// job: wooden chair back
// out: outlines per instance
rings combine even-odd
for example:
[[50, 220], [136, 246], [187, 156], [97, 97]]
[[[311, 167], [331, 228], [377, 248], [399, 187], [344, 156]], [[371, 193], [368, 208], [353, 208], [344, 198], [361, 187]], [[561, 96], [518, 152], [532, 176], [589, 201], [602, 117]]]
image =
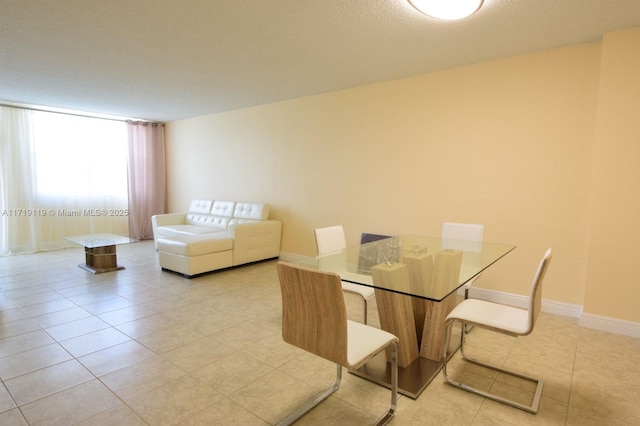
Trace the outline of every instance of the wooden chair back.
[[313, 270], [280, 261], [277, 266], [282, 295], [282, 333], [284, 341], [304, 350], [341, 365], [347, 365], [347, 316], [340, 276], [334, 273]]

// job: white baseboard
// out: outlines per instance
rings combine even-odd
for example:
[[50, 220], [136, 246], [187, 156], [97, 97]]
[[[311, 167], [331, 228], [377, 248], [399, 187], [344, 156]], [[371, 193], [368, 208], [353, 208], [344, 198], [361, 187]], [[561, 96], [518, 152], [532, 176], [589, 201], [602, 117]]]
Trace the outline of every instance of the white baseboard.
[[592, 314], [583, 314], [579, 321], [579, 325], [584, 327], [632, 337], [640, 338], [640, 323], [603, 316]]
[[[579, 319], [578, 324], [586, 328], [594, 329], [622, 335], [640, 338], [640, 323], [609, 317], [602, 316], [593, 314], [583, 313], [583, 306], [545, 299], [543, 299], [541, 310], [544, 312]], [[470, 296], [476, 298], [526, 309], [528, 300], [527, 296], [503, 292], [475, 287], [470, 288]], [[302, 259], [307, 256], [303, 256], [291, 253], [280, 253], [280, 259], [286, 261], [294, 261]], [[464, 296], [464, 290], [460, 288], [458, 294]]]
[[[476, 298], [526, 309], [528, 301], [527, 296], [474, 287], [470, 291], [470, 295]], [[580, 318], [582, 315], [582, 306], [545, 299], [543, 299], [541, 310], [544, 312], [575, 318]]]
[[[541, 311], [572, 318], [578, 318], [578, 324], [579, 326], [621, 335], [640, 338], [640, 323], [616, 318], [606, 317], [601, 315], [587, 314], [582, 311], [582, 305], [573, 305], [569, 303], [559, 302], [552, 300], [543, 299]], [[483, 288], [473, 287], [470, 294], [479, 299], [487, 300], [491, 302], [501, 303], [522, 308], [526, 308], [528, 297], [516, 294], [505, 293], [493, 290], [488, 290]], [[464, 295], [464, 291], [458, 294]]]
[[[583, 306], [565, 303], [551, 300], [543, 299], [541, 310], [548, 313], [579, 319], [578, 324], [582, 327], [604, 331], [617, 334], [640, 338], [640, 323], [609, 317], [602, 316], [593, 314], [583, 313]], [[470, 294], [477, 298], [522, 308], [526, 308], [528, 297], [475, 287], [473, 287]]]

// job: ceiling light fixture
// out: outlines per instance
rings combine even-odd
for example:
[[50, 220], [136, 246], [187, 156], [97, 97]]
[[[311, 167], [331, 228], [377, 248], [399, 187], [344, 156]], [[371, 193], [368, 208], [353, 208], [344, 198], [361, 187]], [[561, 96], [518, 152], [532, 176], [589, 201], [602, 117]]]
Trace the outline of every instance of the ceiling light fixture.
[[447, 20], [452, 20], [461, 19], [471, 15], [481, 8], [484, 0], [407, 0], [417, 10], [429, 16], [440, 19]]

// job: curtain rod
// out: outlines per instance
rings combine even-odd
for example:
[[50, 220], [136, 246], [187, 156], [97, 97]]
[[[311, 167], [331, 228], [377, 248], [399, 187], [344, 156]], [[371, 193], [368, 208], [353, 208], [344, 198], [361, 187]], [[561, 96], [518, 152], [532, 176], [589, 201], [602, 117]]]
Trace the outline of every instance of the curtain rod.
[[0, 106], [41, 112], [55, 113], [80, 117], [100, 119], [123, 122], [129, 122], [145, 124], [163, 125], [165, 123], [154, 122], [147, 120], [110, 116], [106, 115], [94, 114], [86, 112], [75, 111], [53, 108], [16, 103], [13, 103], [4, 101], [0, 101]]

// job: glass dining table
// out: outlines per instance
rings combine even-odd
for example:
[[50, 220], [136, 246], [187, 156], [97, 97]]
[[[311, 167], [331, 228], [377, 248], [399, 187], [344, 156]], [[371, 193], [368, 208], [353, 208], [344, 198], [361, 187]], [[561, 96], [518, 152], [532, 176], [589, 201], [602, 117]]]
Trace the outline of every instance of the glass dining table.
[[[457, 303], [457, 290], [516, 248], [510, 244], [442, 239], [438, 237], [399, 235], [365, 243], [321, 256], [305, 258], [291, 262], [305, 267], [339, 274], [341, 280], [374, 288], [381, 328], [394, 334], [399, 338], [398, 351], [398, 382], [399, 392], [414, 399], [418, 397], [426, 387], [441, 370], [444, 351], [445, 318]], [[390, 365], [384, 352], [351, 373], [385, 386], [390, 387]], [[459, 339], [451, 339], [453, 345], [459, 345]], [[452, 346], [451, 354], [458, 349]]]

